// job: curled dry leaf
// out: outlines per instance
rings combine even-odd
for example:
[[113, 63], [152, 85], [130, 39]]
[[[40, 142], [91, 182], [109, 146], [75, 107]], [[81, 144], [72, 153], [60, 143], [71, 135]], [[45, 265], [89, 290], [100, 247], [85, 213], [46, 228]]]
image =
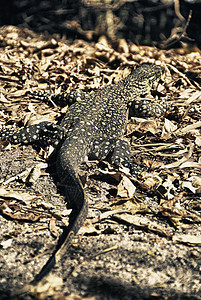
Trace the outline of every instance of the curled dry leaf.
[[6, 97], [5, 97], [3, 93], [0, 93], [0, 103], [10, 103], [10, 101], [8, 101]]
[[188, 160], [190, 160], [188, 159], [192, 156], [194, 147], [193, 143], [190, 143], [188, 146], [188, 152], [180, 159], [170, 164], [164, 165], [163, 164], [162, 168], [166, 168], [168, 169], [178, 167]]
[[144, 120], [146, 121], [142, 121], [135, 129], [135, 131], [138, 131], [144, 133], [150, 132], [151, 133], [154, 135], [159, 131], [157, 124], [155, 120]]
[[162, 166], [163, 164], [164, 163], [152, 160], [144, 160], [145, 165], [149, 168], [153, 170], [158, 168]]
[[194, 168], [201, 169], [201, 163], [199, 163], [191, 161], [187, 161], [183, 163], [180, 165], [181, 170], [183, 168]]
[[115, 210], [113, 211], [106, 212], [102, 214], [101, 214], [100, 218], [107, 217], [111, 216], [117, 213], [123, 213], [128, 212], [132, 214], [133, 215], [137, 213], [146, 213], [150, 212], [150, 210], [147, 206], [147, 205], [142, 202], [138, 202], [133, 199], [128, 199], [130, 200], [121, 200], [113, 203], [112, 206]]
[[180, 234], [182, 235], [174, 235], [172, 238], [174, 242], [177, 242], [186, 244], [190, 246], [201, 246], [201, 236], [189, 235], [184, 235]]
[[167, 137], [169, 138], [171, 133], [176, 131], [177, 127], [173, 122], [165, 118], [164, 125], [162, 131], [161, 138], [167, 138]]
[[26, 222], [35, 222], [39, 220], [40, 218], [41, 217], [36, 215], [32, 212], [22, 212], [19, 208], [18, 210], [14, 210], [10, 209], [10, 207], [5, 203], [3, 203], [0, 207], [0, 212], [1, 210], [2, 214], [10, 218], [11, 219]]
[[12, 241], [14, 239], [7, 239], [6, 241], [2, 241], [0, 244], [0, 246], [4, 249], [11, 247]]
[[163, 212], [163, 208], [164, 209], [168, 211], [169, 210], [171, 210], [176, 203], [180, 203], [181, 199], [183, 198], [184, 192], [181, 192], [181, 193], [173, 198], [174, 199], [162, 201], [161, 200], [162, 208], [161, 208]]
[[200, 147], [201, 147], [201, 136], [197, 136], [195, 139], [195, 144]]
[[113, 216], [120, 221], [122, 221], [128, 223], [128, 224], [136, 226], [145, 230], [149, 232], [153, 232], [156, 233], [161, 236], [166, 236], [170, 237], [171, 235], [170, 231], [169, 231], [165, 229], [156, 222], [150, 221], [148, 218], [140, 216], [135, 216], [128, 214], [120, 214]]
[[133, 183], [132, 183], [128, 177], [124, 176], [123, 177], [117, 188], [118, 188], [117, 195], [118, 196], [119, 196], [123, 198], [132, 198], [135, 193], [136, 188]]
[[182, 184], [182, 186], [190, 190], [191, 192], [196, 193], [201, 193], [201, 177], [197, 176], [193, 176], [189, 178], [188, 177], [188, 181], [184, 181]]
[[119, 39], [118, 44], [118, 51], [121, 53], [129, 53], [129, 49], [128, 44], [125, 39], [121, 38], [123, 39]]
[[177, 189], [174, 185], [172, 180], [173, 179], [169, 177], [168, 179], [161, 185], [165, 188], [166, 192], [164, 195], [164, 197], [165, 197], [170, 200], [174, 198], [175, 193]]
[[86, 235], [92, 234], [90, 235], [98, 234], [99, 232], [89, 220], [87, 220], [80, 229], [79, 232], [79, 234], [83, 234], [81, 235], [88, 234]]
[[46, 276], [43, 280], [39, 281], [36, 285], [31, 285], [31, 284], [26, 287], [27, 290], [38, 299], [42, 300], [45, 299], [46, 299], [51, 296], [54, 296], [59, 289], [60, 289], [63, 284], [63, 280], [62, 278], [52, 274], [52, 272], [50, 275]]
[[43, 169], [44, 169], [48, 167], [48, 164], [46, 163], [40, 163], [36, 165], [32, 170], [29, 177], [28, 181], [31, 183], [33, 183], [37, 181], [37, 180], [40, 176], [42, 172], [40, 171]]
[[162, 178], [156, 174], [152, 173], [143, 172], [141, 175], [143, 176], [138, 181], [138, 182], [142, 189], [145, 190], [149, 191], [155, 189], [159, 188], [158, 187], [162, 182]]
[[36, 197], [33, 195], [31, 195], [27, 193], [23, 192], [18, 192], [11, 190], [7, 190], [3, 188], [0, 188], [0, 197], [2, 197], [8, 199], [15, 199], [21, 201], [26, 204], [28, 204]]
[[50, 220], [49, 227], [49, 229], [51, 233], [54, 237], [58, 237], [59, 236], [59, 232], [56, 225], [56, 218], [52, 217]]
[[190, 219], [193, 221], [197, 222], [201, 222], [201, 218], [200, 216], [196, 214], [186, 210], [187, 209], [178, 208], [174, 207], [170, 208], [165, 208], [164, 206], [160, 208], [161, 214], [166, 217], [168, 217], [175, 227], [179, 227], [188, 228], [189, 226], [182, 223], [181, 222], [182, 220], [187, 219], [189, 220]]
[[102, 220], [107, 219], [111, 216], [117, 213], [125, 212], [125, 210], [119, 209], [114, 209], [116, 210], [112, 210], [101, 213], [101, 214], [97, 220], [96, 218], [94, 222], [98, 222]]
[[193, 124], [187, 126], [181, 129], [181, 131], [184, 135], [185, 134], [189, 132], [192, 130], [196, 129], [197, 128], [201, 127], [201, 121], [197, 121], [199, 122], [196, 122]]

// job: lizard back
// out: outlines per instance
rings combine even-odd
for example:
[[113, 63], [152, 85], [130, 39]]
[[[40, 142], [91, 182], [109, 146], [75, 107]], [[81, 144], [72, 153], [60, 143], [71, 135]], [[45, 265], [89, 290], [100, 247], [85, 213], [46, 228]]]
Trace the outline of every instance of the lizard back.
[[[60, 97], [73, 100], [74, 104], [71, 105], [62, 121], [60, 125], [56, 125], [49, 122], [43, 122], [39, 124], [23, 128], [16, 132], [12, 130], [2, 130], [0, 136], [1, 140], [9, 140], [13, 143], [32, 143], [39, 142], [43, 144], [52, 144], [59, 145], [56, 164], [57, 166], [57, 172], [67, 200], [74, 204], [74, 210], [69, 221], [69, 225], [64, 231], [54, 252], [39, 274], [37, 275], [32, 283], [35, 283], [42, 279], [61, 258], [69, 246], [72, 239], [77, 233], [80, 228], [87, 217], [88, 205], [82, 185], [77, 172], [79, 164], [84, 161], [88, 155], [97, 159], [102, 159], [106, 157], [110, 154], [110, 162], [119, 167], [122, 165], [128, 167], [130, 162], [130, 145], [125, 141], [121, 139], [126, 127], [127, 112], [127, 108], [129, 104], [150, 91], [154, 81], [159, 80], [165, 69], [160, 66], [150, 65], [145, 64], [138, 68], [124, 79], [115, 84], [106, 86], [88, 94], [81, 92], [76, 92], [71, 94], [63, 93]], [[154, 112], [153, 105], [148, 106], [143, 104], [142, 110], [147, 113], [149, 106], [149, 111]]]

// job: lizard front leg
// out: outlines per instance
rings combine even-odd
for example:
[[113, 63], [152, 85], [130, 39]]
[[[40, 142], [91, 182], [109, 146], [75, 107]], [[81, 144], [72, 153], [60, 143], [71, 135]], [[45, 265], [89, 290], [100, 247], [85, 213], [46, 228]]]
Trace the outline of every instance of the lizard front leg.
[[54, 93], [43, 91], [30, 91], [29, 94], [35, 99], [41, 100], [47, 103], [56, 103], [60, 105], [61, 106], [71, 105], [76, 102], [80, 102], [86, 99], [86, 93], [81, 91], [74, 91], [68, 92]]

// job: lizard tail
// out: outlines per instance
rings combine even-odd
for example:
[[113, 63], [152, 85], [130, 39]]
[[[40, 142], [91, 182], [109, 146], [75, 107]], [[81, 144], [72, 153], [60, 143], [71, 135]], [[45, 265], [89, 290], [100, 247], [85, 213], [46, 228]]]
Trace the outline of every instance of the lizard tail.
[[59, 172], [59, 177], [64, 179], [61, 179], [62, 188], [64, 188], [66, 200], [73, 202], [75, 209], [73, 208], [72, 212], [69, 218], [69, 224], [64, 230], [53, 253], [47, 262], [31, 283], [32, 284], [36, 284], [46, 276], [47, 276], [56, 263], [59, 262], [69, 247], [73, 238], [77, 233], [83, 224], [87, 217], [88, 211], [88, 203], [85, 197], [84, 191], [80, 180], [77, 174], [69, 163], [65, 165], [65, 169], [63, 168], [65, 164], [60, 165], [57, 160], [57, 168]]

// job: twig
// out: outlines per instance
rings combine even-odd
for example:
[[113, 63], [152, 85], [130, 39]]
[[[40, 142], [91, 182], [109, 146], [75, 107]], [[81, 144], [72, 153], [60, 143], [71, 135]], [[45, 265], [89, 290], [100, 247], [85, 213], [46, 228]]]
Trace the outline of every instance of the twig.
[[174, 6], [175, 12], [178, 18], [183, 22], [185, 22], [185, 18], [181, 15], [180, 9], [180, 5], [179, 0], [174, 0]]
[[167, 40], [161, 43], [161, 48], [165, 49], [173, 45], [177, 42], [181, 40], [183, 38], [185, 38], [192, 41], [187, 35], [186, 31], [189, 25], [192, 15], [192, 10], [190, 10], [188, 17], [188, 18], [184, 27], [180, 26], [176, 27], [173, 28], [170, 36]]

